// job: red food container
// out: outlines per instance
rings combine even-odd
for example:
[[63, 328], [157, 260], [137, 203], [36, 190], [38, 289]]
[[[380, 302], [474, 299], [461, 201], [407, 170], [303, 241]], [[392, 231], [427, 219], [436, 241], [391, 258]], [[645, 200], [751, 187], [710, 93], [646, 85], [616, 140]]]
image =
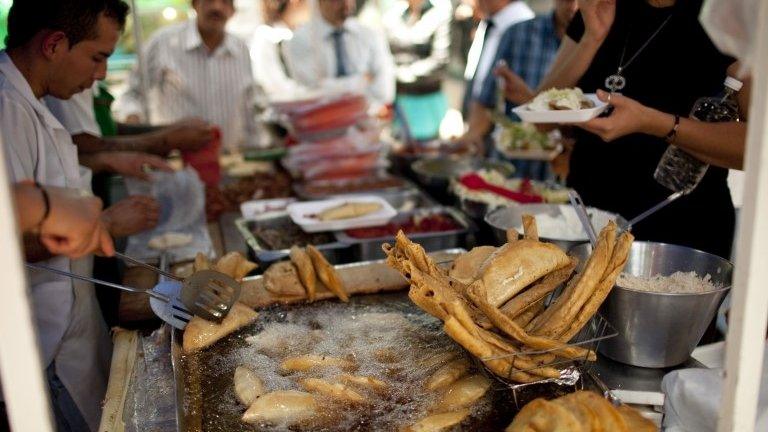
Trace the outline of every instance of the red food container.
[[213, 138], [207, 145], [200, 149], [193, 151], [182, 151], [182, 158], [186, 164], [190, 165], [197, 171], [201, 181], [207, 185], [213, 187], [217, 187], [221, 179], [221, 171], [219, 163], [219, 152], [221, 145], [221, 130], [217, 127], [212, 127]]

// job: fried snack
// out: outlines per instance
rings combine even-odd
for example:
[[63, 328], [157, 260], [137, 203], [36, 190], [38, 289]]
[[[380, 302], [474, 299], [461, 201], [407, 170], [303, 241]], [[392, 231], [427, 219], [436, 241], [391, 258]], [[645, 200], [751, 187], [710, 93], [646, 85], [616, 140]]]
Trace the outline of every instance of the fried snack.
[[316, 290], [317, 276], [310, 257], [304, 249], [294, 245], [290, 250], [290, 259], [296, 268], [300, 280], [306, 290], [307, 297], [310, 302], [314, 301], [316, 297]]
[[282, 296], [301, 297], [305, 297], [306, 293], [304, 287], [300, 282], [298, 273], [294, 265], [289, 261], [283, 261], [272, 264], [268, 267], [264, 274], [264, 282], [266, 290], [274, 294]]
[[339, 376], [340, 381], [348, 385], [353, 385], [371, 390], [378, 393], [385, 393], [389, 389], [389, 385], [383, 381], [373, 377], [347, 374], [343, 374]]
[[485, 261], [498, 248], [491, 246], [478, 246], [468, 252], [461, 255], [455, 259], [448, 274], [449, 277], [465, 285], [469, 285], [477, 278], [477, 274], [482, 265]]
[[519, 240], [520, 236], [519, 232], [514, 228], [510, 228], [506, 230], [506, 239], [507, 243], [511, 243], [516, 241]]
[[349, 202], [351, 203], [346, 203], [326, 209], [317, 214], [317, 218], [321, 221], [331, 221], [355, 218], [365, 216], [380, 210], [382, 208], [382, 204], [377, 202]]
[[257, 424], [258, 423], [286, 424], [287, 425], [296, 423], [310, 418], [317, 414], [318, 410], [318, 405], [313, 395], [309, 393], [292, 390], [276, 391], [268, 393], [258, 398], [249, 408], [245, 413], [242, 419], [244, 422]]
[[264, 385], [262, 381], [254, 371], [247, 367], [243, 366], [238, 366], [235, 371], [234, 376], [234, 387], [236, 396], [239, 402], [244, 405], [249, 407], [256, 399], [265, 393]]
[[641, 415], [634, 409], [626, 405], [621, 405], [617, 410], [622, 417], [627, 427], [627, 430], [633, 432], [656, 432], [658, 429], [652, 422]]
[[539, 241], [538, 231], [536, 223], [534, 216], [525, 213], [522, 217], [524, 236], [525, 239]]
[[212, 266], [208, 257], [201, 252], [198, 252], [195, 257], [194, 264], [194, 271], [198, 271], [211, 269]]
[[341, 383], [332, 383], [321, 379], [313, 378], [306, 378], [298, 381], [299, 383], [306, 391], [318, 393], [337, 400], [357, 404], [363, 404], [367, 402], [367, 399], [352, 389]]
[[593, 392], [587, 391], [581, 391], [574, 393], [562, 397], [569, 399], [587, 407], [594, 412], [600, 423], [602, 430], [620, 432], [630, 432], [627, 427], [621, 415], [614, 406], [603, 397]]
[[346, 370], [354, 370], [357, 366], [355, 363], [346, 359], [334, 357], [310, 354], [286, 358], [281, 364], [280, 369], [281, 373], [286, 374], [293, 372], [305, 372], [312, 369], [320, 368], [337, 367]]
[[448, 386], [440, 400], [434, 408], [434, 411], [439, 412], [451, 411], [469, 406], [482, 397], [491, 386], [490, 380], [481, 374], [476, 374], [461, 379]]
[[229, 252], [218, 260], [213, 267], [215, 270], [227, 275], [238, 281], [240, 281], [249, 273], [258, 266], [257, 264], [249, 261], [240, 252]]
[[628, 259], [631, 247], [634, 237], [629, 232], [625, 232], [620, 236], [616, 246], [615, 246], [613, 255], [604, 275], [593, 294], [576, 317], [575, 321], [571, 325], [568, 330], [559, 336], [560, 340], [567, 341], [574, 337], [594, 315], [603, 303], [614, 286], [619, 275], [621, 274]]
[[496, 357], [510, 362], [512, 368], [522, 371], [528, 374], [535, 375], [546, 378], [559, 378], [561, 374], [558, 370], [551, 367], [542, 366], [534, 362], [530, 357], [520, 354], [519, 349], [508, 342], [498, 335], [489, 331], [482, 329], [477, 329], [479, 337], [489, 344], [492, 348], [497, 353]]
[[558, 341], [552, 339], [530, 335], [487, 301], [481, 286], [476, 289], [470, 289], [468, 294], [472, 300], [497, 328], [509, 336], [523, 344], [532, 348], [540, 350], [551, 350], [553, 354], [571, 359], [587, 359], [592, 361], [596, 360], [596, 356], [594, 352], [580, 347], [565, 345]]
[[[578, 419], [568, 410], [557, 404], [541, 399], [537, 399], [527, 404], [515, 417], [512, 422], [505, 430], [505, 432], [528, 432], [532, 431], [541, 432], [591, 432], [580, 425]], [[614, 432], [607, 428], [606, 431]]]
[[516, 324], [522, 328], [526, 329], [526, 332], [530, 331], [526, 328], [531, 321], [542, 312], [545, 308], [544, 304], [545, 298], [542, 298], [536, 302], [532, 304], [513, 320]]
[[402, 430], [405, 432], [440, 432], [460, 423], [471, 413], [469, 407], [451, 412], [431, 415]]
[[349, 297], [338, 274], [335, 269], [325, 258], [320, 251], [311, 245], [307, 245], [306, 251], [310, 258], [314, 267], [316, 273], [321, 282], [340, 299], [344, 302], [349, 302]]
[[437, 354], [423, 358], [416, 364], [419, 368], [428, 370], [436, 367], [441, 366], [455, 359], [459, 355], [454, 351], [444, 351]]
[[588, 406], [579, 402], [572, 398], [561, 397], [550, 402], [560, 406], [570, 412], [577, 420], [584, 430], [589, 431], [597, 430], [602, 431], [603, 430], [598, 415]]
[[239, 302], [236, 302], [230, 311], [221, 323], [217, 323], [205, 320], [197, 316], [193, 317], [186, 326], [183, 336], [183, 350], [187, 353], [193, 352], [208, 347], [220, 339], [255, 321], [258, 315], [255, 311]]
[[469, 372], [470, 364], [466, 358], [460, 358], [442, 366], [429, 377], [425, 383], [425, 389], [433, 391], [444, 387], [458, 380]]
[[561, 296], [538, 318], [533, 331], [535, 335], [547, 337], [554, 337], [561, 334], [567, 330], [580, 310], [592, 295], [601, 280], [610, 261], [615, 244], [616, 226], [615, 222], [609, 222], [599, 235], [596, 245], [584, 268], [579, 274], [575, 282], [568, 285]]
[[528, 239], [523, 239], [512, 243], [508, 243], [501, 247], [486, 260], [480, 271], [480, 277], [470, 286], [482, 286], [488, 294], [488, 301], [495, 307], [500, 306], [517, 294], [525, 289], [528, 285], [555, 270], [565, 267], [570, 264], [570, 260], [566, 254], [555, 245]]
[[501, 307], [501, 311], [507, 316], [512, 319], [516, 318], [532, 305], [545, 297], [568, 279], [577, 265], [577, 260], [571, 257], [569, 265], [555, 271], [549, 273], [532, 285], [527, 289], [513, 298]]

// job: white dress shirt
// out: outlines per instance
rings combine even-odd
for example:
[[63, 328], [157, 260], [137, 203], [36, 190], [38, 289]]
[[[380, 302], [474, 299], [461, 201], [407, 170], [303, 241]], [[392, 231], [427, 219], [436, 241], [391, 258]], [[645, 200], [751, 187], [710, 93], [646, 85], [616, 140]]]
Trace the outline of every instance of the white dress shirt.
[[[256, 95], [249, 51], [245, 43], [231, 34], [226, 34], [223, 43], [211, 53], [203, 42], [197, 28], [196, 21], [194, 19], [160, 29], [148, 41], [145, 48], [145, 78], [149, 94], [150, 124], [166, 124], [190, 117], [198, 117], [221, 127], [223, 147], [233, 149], [242, 146], [258, 145], [259, 132], [254, 117], [254, 111]], [[135, 70], [130, 79], [128, 91], [116, 100], [115, 109], [122, 118], [132, 115], [142, 116], [142, 91], [138, 74]]]
[[66, 129], [72, 136], [80, 134], [86, 134], [101, 138], [101, 131], [95, 116], [93, 95], [94, 95], [93, 89], [89, 88], [73, 96], [68, 100], [64, 100], [49, 96], [44, 97], [45, 104], [54, 116]]
[[495, 57], [501, 37], [510, 26], [520, 22], [534, 18], [535, 14], [527, 4], [520, 0], [514, 0], [488, 19], [494, 22], [486, 38], [487, 22], [484, 20], [479, 24], [468, 55], [467, 65], [465, 71], [465, 79], [472, 82], [472, 97], [476, 99], [479, 95], [486, 77], [493, 69], [492, 61]]
[[343, 25], [342, 41], [345, 51], [346, 68], [349, 75], [342, 77], [336, 77], [336, 57], [332, 33], [335, 29], [321, 17], [315, 17], [298, 29], [286, 48], [287, 59], [292, 76], [298, 81], [311, 88], [329, 92], [357, 91], [366, 94], [373, 110], [393, 102], [395, 93], [395, 80], [393, 60], [386, 40], [382, 33], [366, 28], [353, 18], [348, 18]]
[[[109, 363], [110, 342], [106, 327], [100, 316], [92, 284], [73, 284], [71, 279], [44, 271], [34, 270], [27, 273], [44, 364], [48, 367], [55, 358], [56, 372], [92, 430], [97, 430], [100, 416], [100, 403], [106, 391]], [[4, 50], [0, 52], [0, 132], [12, 181], [33, 180], [46, 185], [90, 190], [90, 171], [79, 166], [77, 148], [72, 142], [70, 134], [33, 93], [29, 84]], [[59, 270], [89, 275], [92, 262], [89, 257], [74, 261], [62, 256], [57, 256], [39, 263]]]
[[256, 30], [249, 44], [255, 81], [271, 101], [287, 100], [300, 98], [307, 91], [305, 87], [289, 76], [287, 61], [285, 57], [285, 45], [293, 38], [293, 32], [283, 22], [272, 25], [261, 24]]

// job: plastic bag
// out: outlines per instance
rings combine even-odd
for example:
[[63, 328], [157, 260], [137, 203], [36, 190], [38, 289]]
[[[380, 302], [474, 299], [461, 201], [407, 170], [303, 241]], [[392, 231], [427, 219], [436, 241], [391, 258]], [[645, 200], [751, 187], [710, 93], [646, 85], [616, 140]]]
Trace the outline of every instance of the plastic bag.
[[741, 63], [741, 69], [739, 73], [743, 74], [750, 69], [755, 59], [761, 0], [706, 0], [701, 10], [700, 21], [715, 45], [723, 52], [739, 59]]

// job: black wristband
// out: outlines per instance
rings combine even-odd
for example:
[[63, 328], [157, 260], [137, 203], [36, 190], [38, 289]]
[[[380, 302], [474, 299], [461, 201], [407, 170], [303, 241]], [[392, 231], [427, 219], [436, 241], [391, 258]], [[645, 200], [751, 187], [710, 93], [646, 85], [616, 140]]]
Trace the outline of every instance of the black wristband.
[[42, 217], [40, 221], [37, 225], [38, 232], [41, 229], [42, 225], [47, 219], [50, 213], [50, 198], [48, 193], [44, 187], [37, 182], [35, 182], [35, 186], [40, 190], [43, 200], [44, 206], [44, 212]]

